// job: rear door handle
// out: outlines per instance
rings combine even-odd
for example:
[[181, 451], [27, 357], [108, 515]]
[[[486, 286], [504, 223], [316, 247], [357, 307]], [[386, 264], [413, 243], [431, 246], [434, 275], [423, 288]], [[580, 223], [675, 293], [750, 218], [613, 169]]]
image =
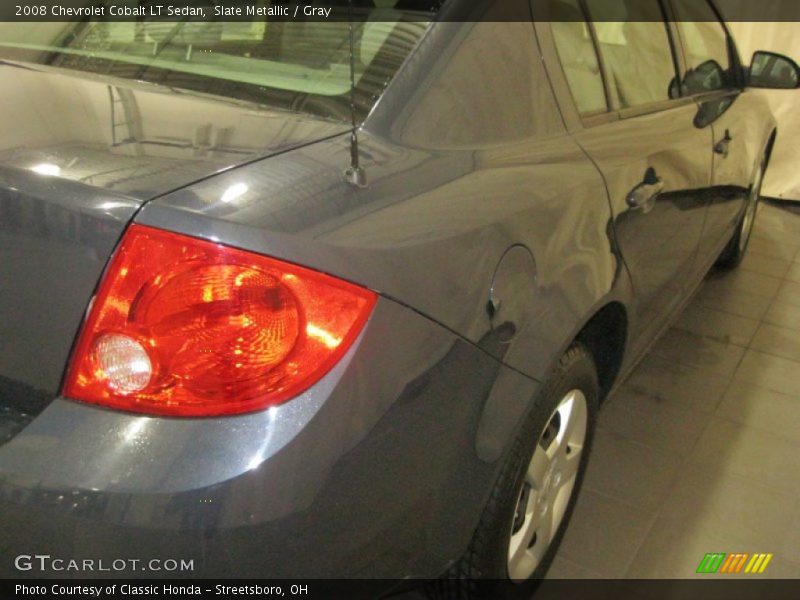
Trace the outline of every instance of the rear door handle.
[[641, 209], [645, 214], [652, 210], [656, 198], [663, 190], [665, 185], [663, 180], [657, 175], [655, 169], [651, 167], [646, 171], [643, 181], [630, 191], [626, 198], [626, 202], [629, 207], [634, 210]]
[[725, 158], [728, 156], [730, 143], [733, 139], [728, 129], [726, 129], [723, 139], [718, 142], [714, 147], [714, 153], [721, 155]]

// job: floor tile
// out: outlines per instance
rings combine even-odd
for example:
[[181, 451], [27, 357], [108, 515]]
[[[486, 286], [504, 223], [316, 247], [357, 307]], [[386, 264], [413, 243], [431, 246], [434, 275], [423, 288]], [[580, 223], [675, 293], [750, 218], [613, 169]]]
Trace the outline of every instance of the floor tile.
[[756, 350], [797, 361], [800, 361], [800, 332], [795, 330], [770, 324], [761, 324], [759, 328], [752, 340], [750, 347]]
[[737, 291], [742, 291], [759, 295], [773, 297], [781, 286], [783, 282], [782, 278], [774, 277], [751, 271], [741, 270], [736, 270], [732, 271], [712, 271], [703, 286], [713, 289], [723, 290], [728, 293], [734, 293]]
[[772, 302], [772, 297], [740, 290], [733, 291], [715, 288], [704, 285], [698, 292], [693, 303], [703, 306], [750, 318], [759, 319], [763, 317]]
[[797, 459], [797, 445], [795, 441], [770, 432], [743, 425], [723, 418], [715, 417], [700, 437], [689, 460], [692, 463], [705, 465], [724, 472], [738, 475], [749, 480], [751, 485], [761, 485], [783, 490], [796, 495], [800, 495], [800, 463]]
[[[774, 551], [793, 565], [800, 567], [800, 501], [799, 499], [791, 513], [791, 519], [789, 524], [779, 539]], [[800, 568], [791, 576], [800, 578]]]
[[[775, 543], [741, 541], [741, 536], [732, 535], [730, 524], [717, 524], [710, 526], [695, 523], [691, 520], [685, 521], [659, 518], [656, 521], [625, 574], [625, 578], [636, 579], [708, 579], [709, 575], [696, 572], [706, 553], [713, 552], [731, 553], [736, 552], [771, 552], [774, 556], [764, 573], [757, 577], [764, 579], [799, 577], [798, 564], [787, 560], [773, 550]], [[725, 575], [727, 579], [737, 575]], [[743, 576], [752, 579], [752, 575]], [[680, 600], [681, 596], [676, 596], [676, 600]]]
[[633, 391], [648, 395], [665, 402], [682, 402], [699, 411], [710, 412], [714, 411], [719, 401], [729, 385], [729, 380], [707, 369], [689, 367], [649, 354], [639, 365], [625, 382], [625, 387]]
[[789, 281], [784, 281], [774, 299], [775, 301], [796, 306], [800, 306], [800, 283]]
[[584, 490], [579, 499], [572, 520], [562, 543], [561, 552], [562, 556], [605, 578], [617, 578], [622, 576], [635, 555], [640, 544], [646, 536], [652, 517], [618, 501]]
[[763, 238], [768, 240], [790, 245], [796, 245], [800, 236], [800, 221], [797, 216], [788, 212], [782, 207], [769, 206], [762, 203], [762, 208], [766, 208], [766, 210], [759, 210], [754, 226], [753, 235], [757, 238]]
[[797, 256], [800, 249], [800, 244], [794, 243], [789, 243], [776, 239], [775, 234], [765, 233], [760, 230], [755, 230], [752, 238], [750, 241], [748, 251], [752, 251], [756, 253], [787, 260], [793, 260]]
[[778, 547], [784, 533], [790, 527], [795, 499], [790, 494], [754, 485], [745, 478], [725, 473], [717, 469], [696, 465], [687, 469], [664, 505], [664, 510], [654, 523], [627, 572], [626, 577], [640, 577], [679, 578], [692, 577], [706, 552], [783, 552], [783, 546]]
[[598, 429], [592, 454], [584, 485], [584, 489], [599, 493], [643, 510], [653, 511], [659, 506], [669, 491], [682, 460], [681, 456], [675, 453], [663, 452], [628, 439], [608, 430]]
[[678, 522], [685, 521], [687, 527], [696, 527], [721, 533], [732, 543], [737, 543], [742, 550], [749, 544], [765, 549], [771, 542], [776, 542], [792, 523], [797, 500], [795, 496], [784, 491], [754, 484], [749, 478], [721, 470], [713, 465], [690, 463], [683, 468], [681, 479], [675, 485], [664, 504], [658, 517]]
[[685, 366], [709, 369], [723, 376], [731, 376], [736, 370], [745, 351], [743, 347], [724, 343], [707, 338], [700, 337], [678, 329], [669, 329], [651, 350], [653, 354]]
[[800, 262], [795, 260], [791, 265], [785, 275], [785, 279], [795, 282], [800, 283]]
[[676, 322], [675, 327], [703, 337], [710, 338], [725, 343], [730, 343], [745, 347], [749, 344], [760, 323], [755, 319], [740, 316], [718, 310], [712, 309], [693, 303], [685, 309]]
[[[744, 425], [789, 438], [800, 444], [800, 397], [794, 397], [761, 387], [739, 382], [728, 390], [718, 408], [718, 415]], [[797, 538], [800, 546], [800, 537]]]
[[735, 375], [734, 381], [738, 380], [758, 385], [776, 391], [791, 395], [800, 395], [800, 363], [784, 358], [753, 350], [747, 350]]
[[748, 251], [740, 264], [740, 268], [750, 271], [754, 271], [762, 274], [780, 278], [784, 278], [793, 264], [791, 260], [786, 258], [780, 258], [759, 253], [752, 251]]
[[756, 220], [756, 224], [753, 230], [753, 239], [761, 239], [776, 244], [780, 244], [790, 249], [797, 244], [800, 237], [800, 228], [795, 224], [787, 223], [786, 219], [773, 219], [772, 222], [765, 221], [760, 215]]
[[601, 427], [622, 437], [663, 452], [686, 456], [690, 453], [710, 418], [710, 414], [695, 410], [692, 406], [681, 400], [666, 401], [660, 398], [640, 393], [628, 388], [623, 388], [604, 406], [601, 416]]
[[800, 306], [776, 301], [772, 303], [764, 317], [764, 322], [794, 330], [800, 330]]
[[547, 579], [602, 579], [602, 575], [558, 554], [555, 558], [546, 576]]

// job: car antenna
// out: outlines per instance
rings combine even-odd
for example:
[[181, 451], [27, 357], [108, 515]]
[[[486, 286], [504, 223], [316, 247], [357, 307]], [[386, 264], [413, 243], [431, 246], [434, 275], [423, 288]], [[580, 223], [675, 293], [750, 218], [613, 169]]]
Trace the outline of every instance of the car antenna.
[[360, 159], [358, 133], [358, 128], [356, 114], [356, 95], [355, 72], [355, 46], [353, 18], [353, 0], [348, 0], [349, 39], [350, 81], [350, 101], [351, 123], [350, 146], [350, 165], [344, 174], [347, 182], [357, 187], [366, 187], [367, 183], [365, 170], [360, 166]]

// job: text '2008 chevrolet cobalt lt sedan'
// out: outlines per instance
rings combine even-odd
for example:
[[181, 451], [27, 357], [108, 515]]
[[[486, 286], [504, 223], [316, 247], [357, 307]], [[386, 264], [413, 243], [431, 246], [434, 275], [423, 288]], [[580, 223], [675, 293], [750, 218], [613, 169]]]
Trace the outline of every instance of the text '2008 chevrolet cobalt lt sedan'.
[[[268, 577], [482, 578], [522, 582], [543, 576], [567, 525], [587, 464], [598, 406], [675, 315], [713, 263], [734, 267], [745, 252], [777, 127], [755, 87], [797, 88], [799, 67], [787, 57], [760, 52], [745, 64], [712, 4], [697, 0], [450, 1], [358, 9], [350, 21], [39, 23], [4, 29], [0, 43], [0, 147], [0, 513], [4, 574], [41, 575], [38, 563], [14, 561], [20, 552], [67, 558], [178, 558], [192, 560], [193, 576]], [[470, 588], [442, 583], [438, 591], [457, 596]], [[592, 13], [613, 4], [616, 23]]]

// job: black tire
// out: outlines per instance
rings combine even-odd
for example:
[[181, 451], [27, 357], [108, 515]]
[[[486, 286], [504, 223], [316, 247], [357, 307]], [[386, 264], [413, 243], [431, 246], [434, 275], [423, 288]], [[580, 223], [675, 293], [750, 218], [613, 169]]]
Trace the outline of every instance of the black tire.
[[[439, 600], [514, 597], [529, 597], [546, 573], [562, 539], [572, 513], [587, 466], [595, 427], [600, 393], [596, 367], [590, 352], [582, 344], [575, 344], [565, 354], [537, 397], [509, 450], [469, 547], [463, 557], [439, 580], [429, 586], [428, 595]], [[508, 555], [514, 520], [526, 472], [534, 451], [560, 401], [571, 391], [577, 389], [584, 393], [587, 410], [586, 432], [580, 462], [571, 496], [560, 525], [538, 566], [526, 582], [514, 582], [509, 578]]]
[[741, 218], [733, 235], [717, 260], [715, 266], [724, 270], [730, 270], [736, 268], [741, 262], [746, 254], [753, 228], [761, 195], [761, 188], [766, 168], [766, 159], [763, 159], [755, 174]]

